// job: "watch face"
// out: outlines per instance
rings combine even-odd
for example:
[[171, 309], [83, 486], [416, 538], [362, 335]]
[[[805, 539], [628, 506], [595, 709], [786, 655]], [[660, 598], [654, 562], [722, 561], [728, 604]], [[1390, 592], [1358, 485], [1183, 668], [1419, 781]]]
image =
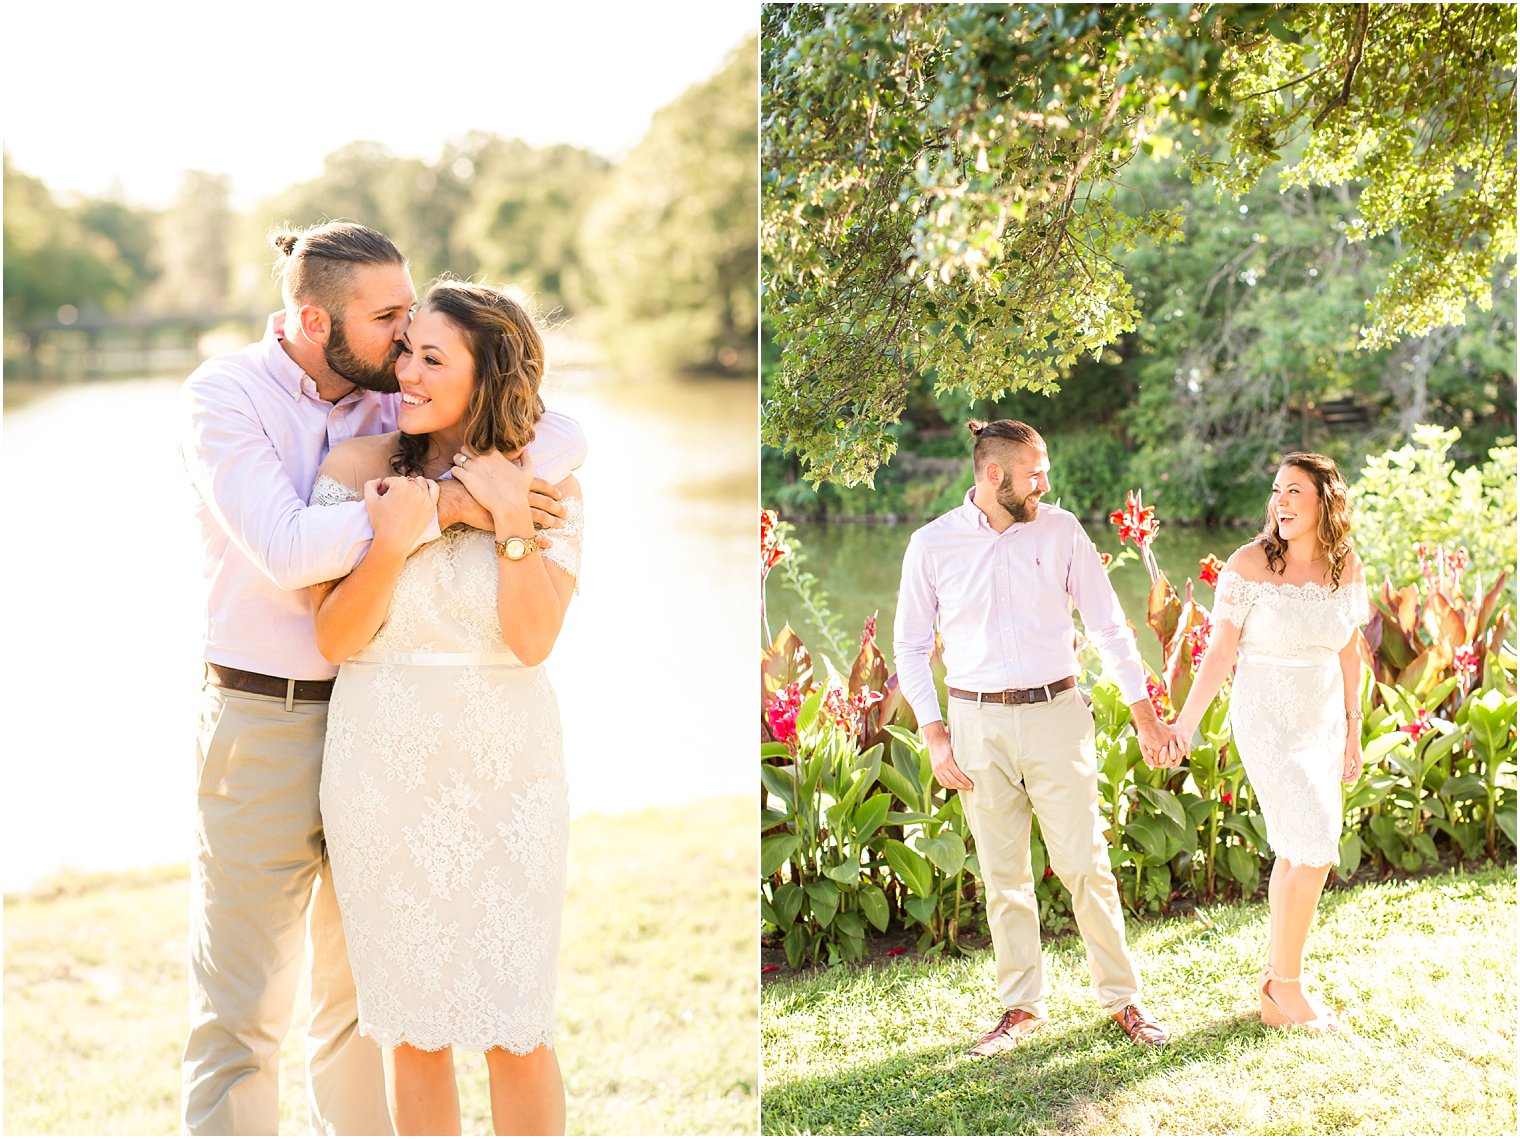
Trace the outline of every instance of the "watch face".
[[526, 542], [523, 539], [514, 537], [509, 539], [506, 544], [507, 556], [512, 560], [519, 560], [526, 556], [527, 550]]

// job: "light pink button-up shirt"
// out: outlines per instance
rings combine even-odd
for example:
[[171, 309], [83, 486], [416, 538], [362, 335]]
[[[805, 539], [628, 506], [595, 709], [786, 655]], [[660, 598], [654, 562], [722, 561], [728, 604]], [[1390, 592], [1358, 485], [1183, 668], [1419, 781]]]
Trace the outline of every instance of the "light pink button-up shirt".
[[1097, 552], [1074, 514], [1042, 503], [1033, 521], [1014, 524], [999, 534], [968, 495], [965, 503], [914, 532], [905, 555], [894, 629], [894, 652], [902, 690], [921, 725], [943, 719], [929, 665], [937, 621], [950, 686], [981, 693], [1041, 686], [1078, 673], [1072, 603], [1082, 615], [1085, 628], [1128, 704], [1148, 697], [1137, 645]]
[[[181, 448], [194, 493], [207, 594], [205, 658], [217, 664], [286, 678], [327, 679], [338, 671], [316, 649], [312, 604], [305, 586], [345, 576], [362, 557], [373, 535], [364, 505], [358, 502], [312, 508], [306, 507], [319, 465], [331, 447], [345, 439], [395, 430], [397, 395], [357, 391], [332, 404], [318, 396], [314, 383], [281, 346], [283, 314], [275, 313], [260, 342], [206, 361], [188, 378], [181, 391], [187, 430]], [[552, 482], [561, 480], [585, 458], [585, 441], [579, 425], [569, 417], [550, 412], [541, 420], [532, 450], [536, 474]], [[436, 521], [424, 539], [438, 537]]]

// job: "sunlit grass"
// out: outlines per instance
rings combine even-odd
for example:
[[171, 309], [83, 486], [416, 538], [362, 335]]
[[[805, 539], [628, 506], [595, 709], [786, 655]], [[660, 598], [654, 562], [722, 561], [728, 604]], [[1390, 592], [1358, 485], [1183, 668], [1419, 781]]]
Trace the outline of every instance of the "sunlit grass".
[[762, 995], [762, 1131], [777, 1134], [1379, 1134], [1510, 1135], [1516, 1126], [1516, 892], [1513, 866], [1337, 891], [1325, 898], [1307, 964], [1326, 1000], [1343, 1007], [1344, 1038], [1317, 1039], [1267, 1030], [1260, 1025], [1253, 983], [1265, 950], [1265, 905], [1209, 907], [1199, 916], [1130, 926], [1129, 939], [1145, 984], [1143, 999], [1172, 1032], [1173, 1046], [1158, 1052], [1134, 1047], [1093, 1003], [1081, 941], [1069, 936], [1046, 946], [1050, 1022], [1016, 1051], [989, 1059], [970, 1059], [963, 1052], [997, 1017], [991, 952], [945, 961], [901, 959], [899, 964], [826, 972], [767, 985]]
[[[754, 800], [739, 795], [615, 816], [586, 815], [572, 821], [569, 882], [561, 954], [558, 1049], [567, 1087], [569, 1131], [580, 1134], [730, 1134], [755, 1132], [757, 1071]], [[55, 892], [5, 901], [5, 1131], [9, 1134], [177, 1134], [180, 1061], [186, 1027], [185, 936], [189, 884], [182, 867], [157, 872], [69, 878]], [[307, 1134], [302, 1033], [295, 1028], [282, 1047], [281, 1131]], [[490, 1134], [484, 1058], [456, 1051], [465, 1133]], [[305, 993], [298, 1000], [295, 1025], [305, 1023]]]

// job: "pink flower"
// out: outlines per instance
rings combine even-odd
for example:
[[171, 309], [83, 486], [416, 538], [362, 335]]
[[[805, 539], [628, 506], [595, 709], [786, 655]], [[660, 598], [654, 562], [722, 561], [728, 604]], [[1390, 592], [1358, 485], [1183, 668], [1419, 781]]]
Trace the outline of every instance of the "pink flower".
[[853, 729], [854, 725], [855, 713], [849, 697], [837, 683], [831, 682], [824, 695], [822, 710], [832, 718], [842, 728]]
[[1417, 710], [1417, 716], [1413, 723], [1401, 726], [1399, 730], [1409, 733], [1416, 744], [1428, 732], [1434, 728], [1429, 712], [1422, 708]]
[[873, 611], [872, 615], [866, 619], [863, 630], [860, 646], [862, 651], [875, 639], [877, 624], [877, 612]]
[[1154, 507], [1143, 507], [1135, 491], [1131, 490], [1127, 492], [1125, 507], [1121, 510], [1112, 512], [1109, 517], [1110, 522], [1118, 527], [1121, 545], [1128, 539], [1140, 547], [1147, 547], [1153, 541], [1160, 524], [1154, 518]]
[[797, 716], [803, 701], [802, 683], [798, 681], [786, 686], [775, 695], [765, 709], [765, 718], [772, 735], [780, 742], [787, 743], [795, 741], [797, 734]]
[[1218, 575], [1226, 564], [1211, 554], [1200, 560], [1200, 570], [1199, 575], [1200, 581], [1212, 587], [1217, 586]]

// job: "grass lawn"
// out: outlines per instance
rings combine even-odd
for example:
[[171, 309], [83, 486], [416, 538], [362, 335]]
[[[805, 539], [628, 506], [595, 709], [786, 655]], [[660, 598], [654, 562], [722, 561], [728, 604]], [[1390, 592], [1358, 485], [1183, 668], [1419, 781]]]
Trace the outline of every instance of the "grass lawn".
[[1513, 866], [1336, 890], [1325, 897], [1310, 940], [1308, 968], [1326, 1001], [1342, 1007], [1343, 1038], [1319, 1039], [1262, 1028], [1253, 983], [1265, 953], [1266, 905], [1211, 906], [1188, 918], [1129, 924], [1129, 942], [1141, 970], [1147, 1006], [1171, 1031], [1172, 1047], [1154, 1051], [1134, 1046], [1094, 1005], [1081, 940], [1072, 935], [1046, 945], [1050, 1022], [1015, 1051], [982, 1060], [963, 1053], [998, 1015], [991, 950], [940, 961], [901, 957], [893, 964], [829, 970], [767, 983], [762, 990], [763, 1134], [1385, 1134], [1514, 1135], [1516, 1126], [1516, 878]]
[[[729, 797], [615, 816], [587, 815], [573, 820], [558, 999], [558, 1050], [567, 1088], [570, 1134], [754, 1134], [757, 1094], [754, 799]], [[179, 1062], [186, 1025], [185, 935], [189, 878], [179, 869], [68, 880], [49, 893], [5, 899], [4, 1131], [8, 1134], [178, 1135]], [[281, 1131], [307, 1134], [302, 1032], [289, 1033], [282, 1049]], [[490, 1134], [484, 1060], [479, 1054], [456, 1052], [465, 1134]], [[299, 996], [295, 1025], [304, 1024], [306, 996]]]

